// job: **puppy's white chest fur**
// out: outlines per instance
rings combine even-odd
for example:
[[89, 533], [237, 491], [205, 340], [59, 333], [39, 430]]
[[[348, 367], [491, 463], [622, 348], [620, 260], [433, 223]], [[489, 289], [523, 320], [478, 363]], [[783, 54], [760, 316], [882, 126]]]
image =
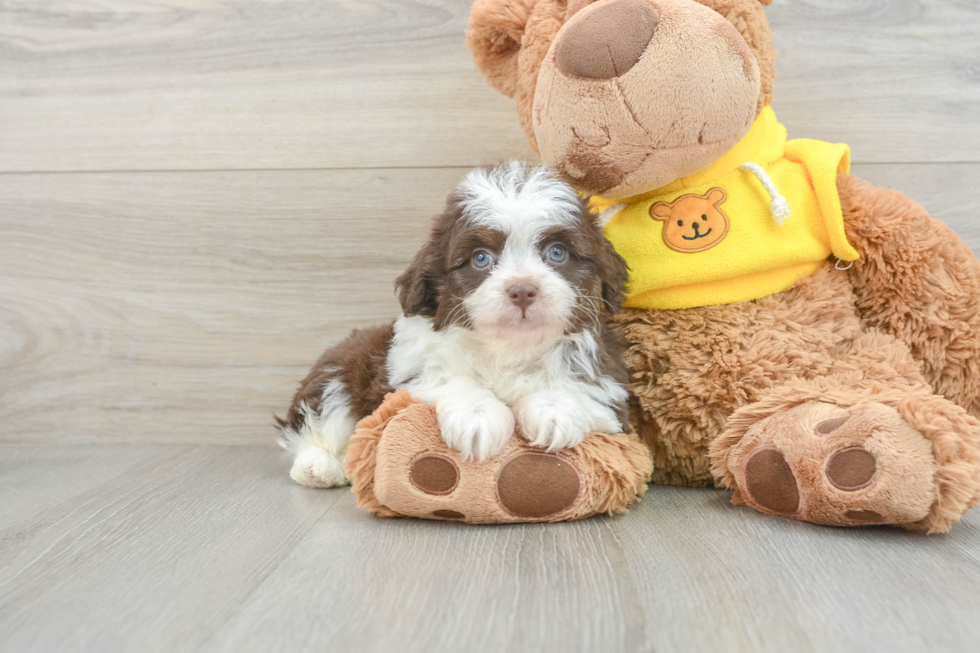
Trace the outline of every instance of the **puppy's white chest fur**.
[[517, 347], [502, 342], [488, 341], [471, 331], [456, 327], [434, 332], [431, 319], [417, 316], [398, 318], [387, 360], [390, 385], [405, 388], [419, 399], [435, 405], [444, 437], [467, 457], [483, 458], [509, 439], [516, 421], [532, 444], [554, 449], [576, 446], [590, 431], [617, 432], [622, 429], [613, 406], [625, 400], [626, 390], [612, 379], [598, 374], [600, 349], [591, 331], [566, 335], [553, 342]]
[[[387, 360], [390, 384], [394, 387], [407, 389], [425, 402], [434, 398], [425, 396], [435, 388], [449, 382], [466, 379], [493, 393], [501, 402], [511, 405], [527, 394], [576, 381], [577, 376], [594, 366], [589, 359], [597, 353], [592, 333], [582, 333], [564, 337], [558, 342], [515, 348], [511, 343], [487, 341], [472, 331], [457, 327], [450, 327], [442, 331], [433, 331], [431, 319], [416, 316], [399, 318], [395, 323], [394, 336]], [[584, 368], [575, 373], [574, 367]]]

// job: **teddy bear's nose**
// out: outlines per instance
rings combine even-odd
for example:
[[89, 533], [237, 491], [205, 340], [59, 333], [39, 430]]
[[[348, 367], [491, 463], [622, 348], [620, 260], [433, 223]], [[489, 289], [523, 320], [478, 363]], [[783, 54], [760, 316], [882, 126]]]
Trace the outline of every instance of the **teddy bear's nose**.
[[638, 62], [654, 34], [659, 20], [657, 10], [644, 0], [614, 0], [570, 22], [556, 45], [556, 59], [559, 69], [565, 74], [592, 79], [609, 79], [623, 75]]

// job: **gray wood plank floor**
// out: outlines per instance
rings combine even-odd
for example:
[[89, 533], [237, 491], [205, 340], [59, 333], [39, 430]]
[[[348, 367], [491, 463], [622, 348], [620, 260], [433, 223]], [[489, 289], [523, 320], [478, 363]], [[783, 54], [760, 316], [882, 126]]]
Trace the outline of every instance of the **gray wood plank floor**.
[[776, 519], [729, 505], [724, 491], [654, 487], [630, 514], [565, 524], [478, 527], [411, 520], [378, 520], [357, 509], [347, 489], [315, 490], [295, 486], [286, 476], [286, 462], [271, 447], [199, 445], [62, 445], [0, 444], [0, 546], [0, 651], [32, 651], [236, 651], [429, 651], [975, 651], [980, 631], [980, 514], [973, 514], [946, 536], [922, 537], [887, 528], [835, 529]]
[[[270, 425], [317, 354], [351, 328], [391, 319], [397, 310], [390, 285], [419, 245], [428, 220], [469, 167], [510, 157], [533, 159], [509, 100], [495, 93], [476, 72], [462, 38], [471, 0], [60, 0], [0, 1], [0, 653], [247, 651], [976, 651], [980, 640], [980, 513], [973, 512], [947, 536], [924, 537], [886, 528], [834, 529], [776, 519], [729, 505], [725, 492], [654, 487], [629, 515], [568, 524], [484, 527], [373, 518], [356, 509], [348, 491], [302, 489], [289, 480]], [[969, 0], [777, 0], [767, 9], [779, 54], [775, 109], [791, 135], [850, 143], [857, 175], [910, 194], [980, 252], [975, 195], [980, 182], [980, 2]]]

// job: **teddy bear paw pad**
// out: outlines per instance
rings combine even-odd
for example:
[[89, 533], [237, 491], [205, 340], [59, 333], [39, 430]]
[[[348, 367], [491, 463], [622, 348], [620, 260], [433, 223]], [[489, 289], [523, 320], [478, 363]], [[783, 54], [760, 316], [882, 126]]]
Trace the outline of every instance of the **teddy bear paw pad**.
[[500, 503], [507, 512], [515, 516], [525, 518], [542, 518], [556, 515], [574, 504], [579, 495], [581, 485], [579, 473], [570, 462], [555, 454], [534, 452], [522, 452], [512, 457], [503, 464], [497, 477], [497, 495]]

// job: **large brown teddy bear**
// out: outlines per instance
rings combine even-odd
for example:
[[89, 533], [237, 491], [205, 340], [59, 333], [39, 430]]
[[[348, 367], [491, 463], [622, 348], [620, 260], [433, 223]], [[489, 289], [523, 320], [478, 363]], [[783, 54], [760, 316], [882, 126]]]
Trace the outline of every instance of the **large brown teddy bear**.
[[595, 199], [611, 241], [632, 267], [627, 309], [613, 319], [628, 347], [632, 425], [653, 451], [655, 483], [694, 486], [718, 485], [734, 489], [733, 501], [769, 514], [833, 525], [891, 524], [943, 533], [980, 498], [980, 264], [957, 236], [902, 193], [879, 189], [850, 175], [847, 146], [787, 138], [771, 109], [775, 53], [761, 0], [476, 0], [467, 37], [477, 65], [496, 90], [516, 99], [518, 117], [531, 144], [548, 166]]

